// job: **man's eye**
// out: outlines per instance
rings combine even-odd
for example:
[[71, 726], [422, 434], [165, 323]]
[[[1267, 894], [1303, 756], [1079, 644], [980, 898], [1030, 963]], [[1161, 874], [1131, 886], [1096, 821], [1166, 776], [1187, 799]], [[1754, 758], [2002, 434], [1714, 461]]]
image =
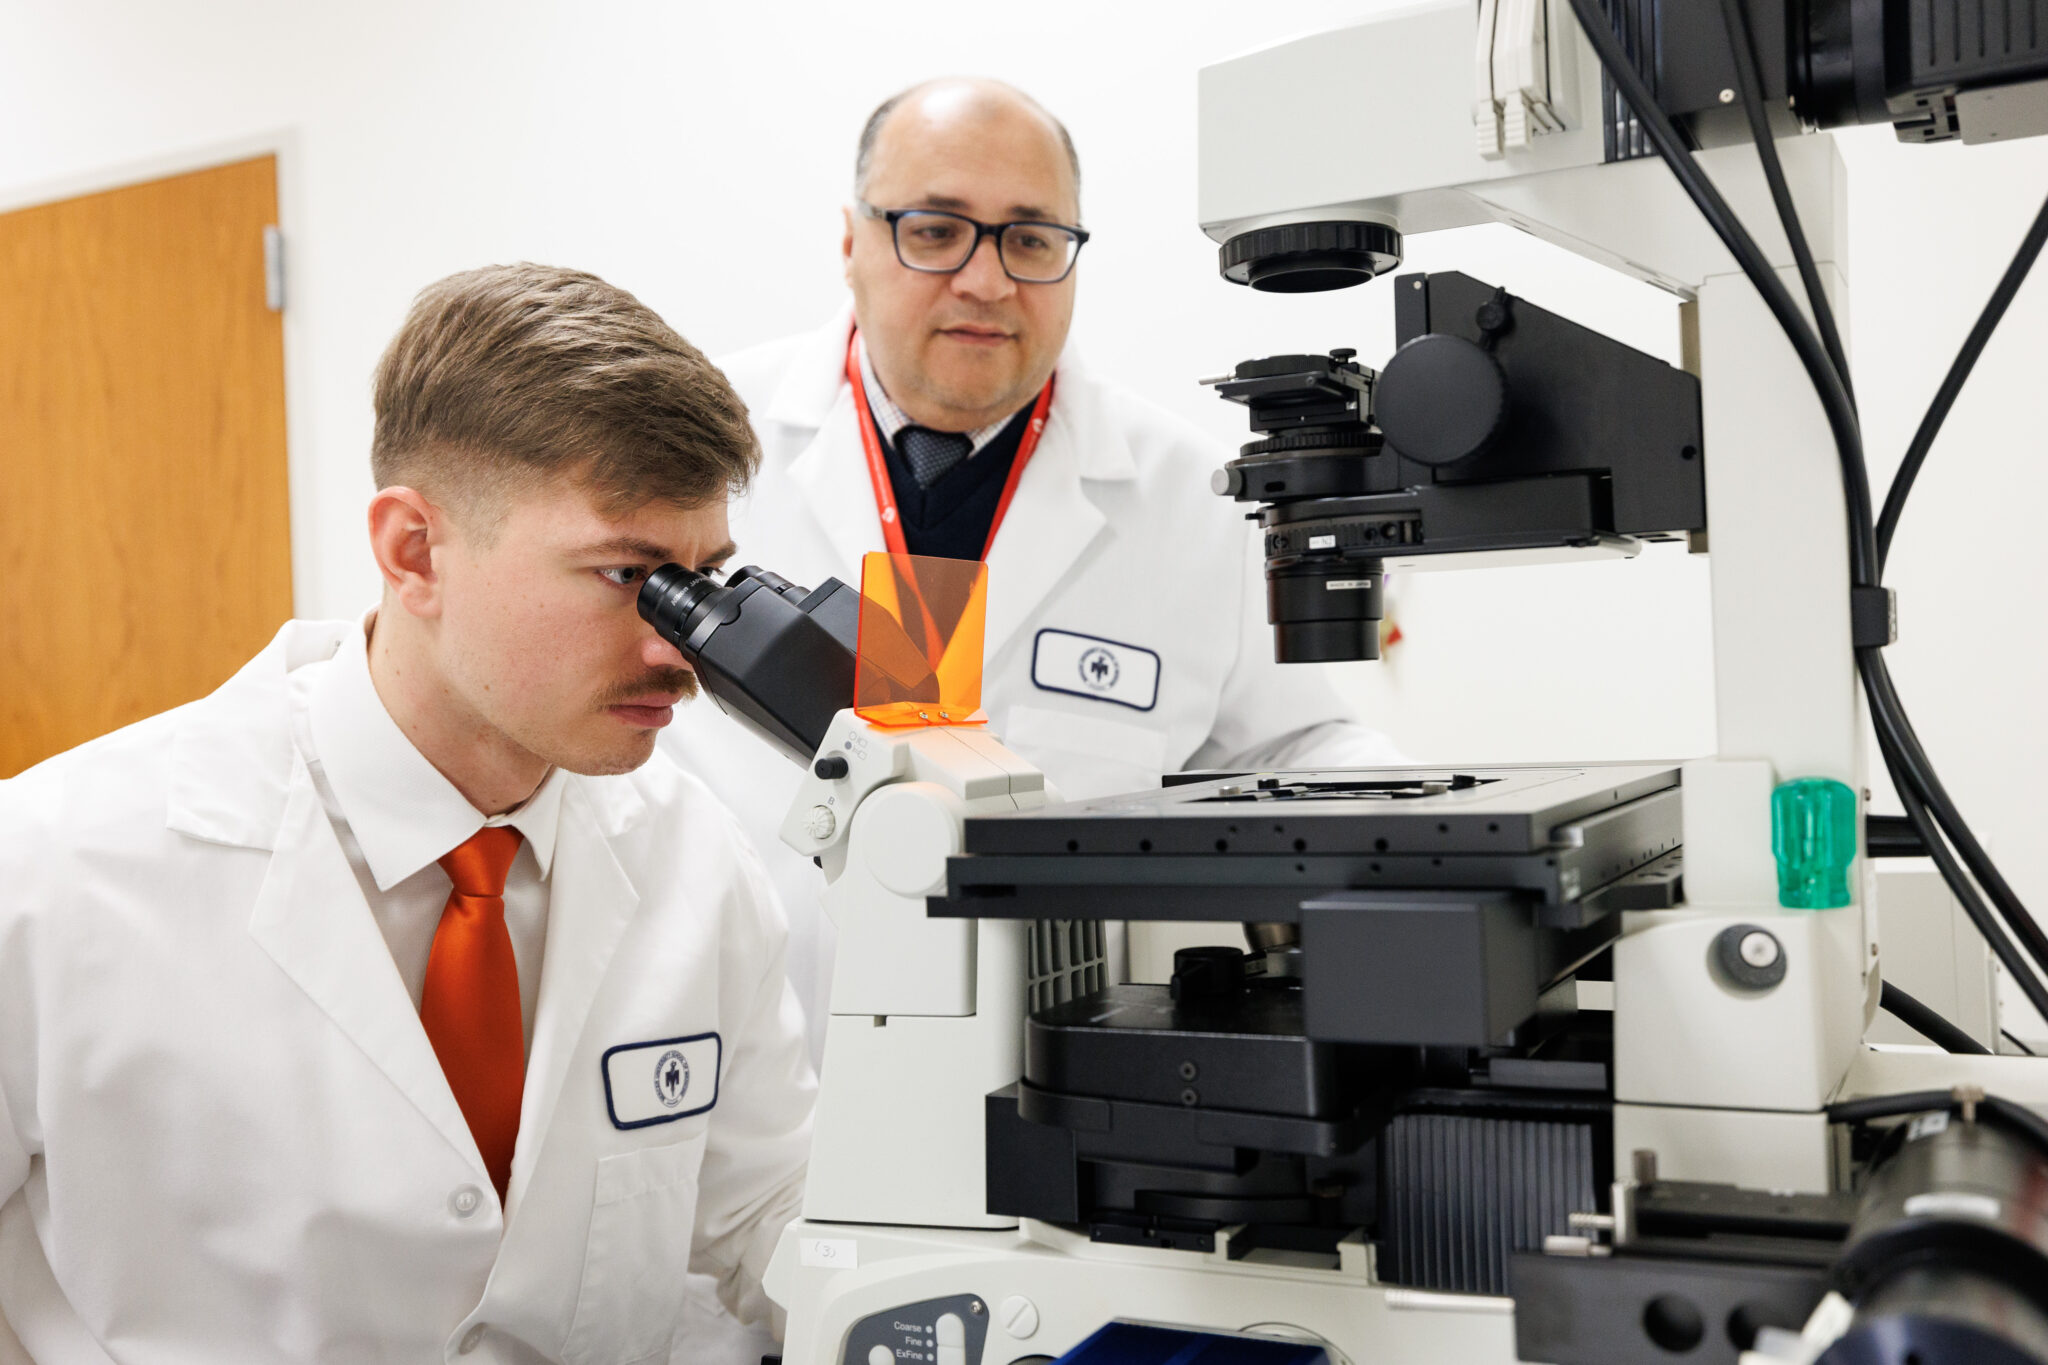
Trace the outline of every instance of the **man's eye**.
[[638, 566], [607, 568], [596, 570], [600, 575], [619, 587], [632, 587], [646, 577], [646, 570]]

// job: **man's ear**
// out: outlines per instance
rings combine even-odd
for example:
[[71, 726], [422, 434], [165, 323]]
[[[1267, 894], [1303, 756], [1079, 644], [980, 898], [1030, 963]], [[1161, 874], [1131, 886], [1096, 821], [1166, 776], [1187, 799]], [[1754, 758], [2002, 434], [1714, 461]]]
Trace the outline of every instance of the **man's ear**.
[[854, 246], [855, 222], [852, 207], [842, 206], [843, 229], [842, 248], [842, 274], [850, 285], [851, 262]]
[[441, 605], [441, 584], [434, 553], [446, 543], [448, 528], [445, 514], [415, 489], [396, 485], [376, 492], [367, 510], [372, 551], [388, 593], [411, 615], [422, 618], [438, 617]]

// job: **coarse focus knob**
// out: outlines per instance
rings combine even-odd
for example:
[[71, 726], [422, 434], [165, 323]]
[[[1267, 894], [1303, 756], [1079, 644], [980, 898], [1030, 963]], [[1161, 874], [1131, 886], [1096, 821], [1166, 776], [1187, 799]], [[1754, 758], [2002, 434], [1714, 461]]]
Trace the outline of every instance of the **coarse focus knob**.
[[813, 766], [814, 775], [823, 780], [838, 780], [847, 776], [849, 771], [848, 761], [842, 755], [828, 755], [817, 760]]
[[1388, 444], [1406, 458], [1432, 466], [1448, 465], [1483, 451], [1504, 426], [1509, 408], [1506, 379], [1495, 357], [1472, 342], [1449, 334], [1431, 333], [1413, 339], [1398, 350], [1382, 371], [1374, 403], [1375, 418]]

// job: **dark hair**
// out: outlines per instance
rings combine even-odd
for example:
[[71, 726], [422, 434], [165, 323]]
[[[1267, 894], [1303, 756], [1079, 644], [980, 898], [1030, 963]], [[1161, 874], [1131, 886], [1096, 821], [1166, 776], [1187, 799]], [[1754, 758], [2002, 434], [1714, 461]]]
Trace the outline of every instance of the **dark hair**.
[[[910, 97], [950, 78], [939, 78], [918, 83], [900, 91], [881, 102], [870, 114], [861, 131], [856, 156], [854, 186], [856, 197], [864, 198], [875, 146], [883, 127], [901, 103]], [[1081, 169], [1075, 144], [1066, 126], [1028, 94], [1005, 83], [978, 77], [976, 83], [996, 85], [1016, 95], [1045, 117], [1055, 129], [1070, 165], [1078, 201], [1081, 181]]]
[[588, 273], [524, 263], [486, 267], [446, 277], [422, 290], [376, 368], [371, 468], [379, 488], [403, 484], [465, 509], [537, 479], [565, 475], [614, 513], [659, 500], [694, 508], [743, 489], [759, 464], [759, 449], [744, 405], [722, 372], [634, 296]]

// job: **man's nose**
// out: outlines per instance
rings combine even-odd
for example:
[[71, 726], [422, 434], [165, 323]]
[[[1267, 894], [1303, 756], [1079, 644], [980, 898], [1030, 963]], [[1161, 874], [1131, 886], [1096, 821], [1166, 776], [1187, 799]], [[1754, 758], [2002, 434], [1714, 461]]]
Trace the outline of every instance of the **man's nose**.
[[984, 237], [976, 246], [968, 261], [952, 278], [954, 291], [982, 301], [997, 301], [1016, 293], [1016, 286], [1003, 269], [995, 237]]
[[651, 668], [672, 669], [689, 667], [677, 647], [649, 628], [642, 642], [642, 662]]

